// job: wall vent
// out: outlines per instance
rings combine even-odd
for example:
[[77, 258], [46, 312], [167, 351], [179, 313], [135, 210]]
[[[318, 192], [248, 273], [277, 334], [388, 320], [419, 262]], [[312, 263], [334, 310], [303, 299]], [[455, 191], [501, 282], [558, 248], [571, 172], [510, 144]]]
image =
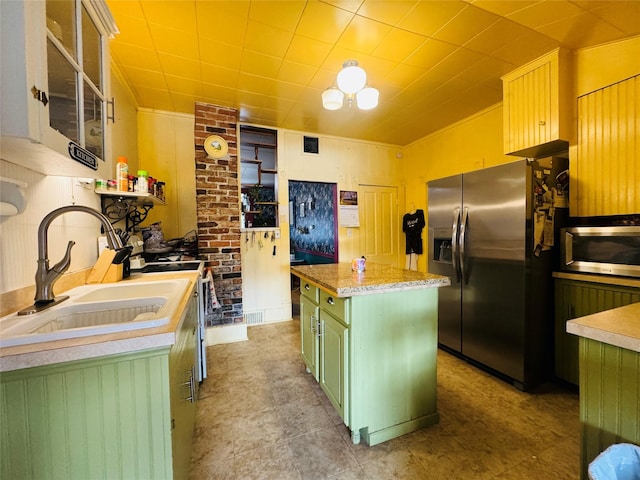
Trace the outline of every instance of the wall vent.
[[256, 312], [248, 312], [243, 314], [244, 321], [248, 326], [260, 324], [264, 323], [264, 312], [262, 311], [258, 311]]

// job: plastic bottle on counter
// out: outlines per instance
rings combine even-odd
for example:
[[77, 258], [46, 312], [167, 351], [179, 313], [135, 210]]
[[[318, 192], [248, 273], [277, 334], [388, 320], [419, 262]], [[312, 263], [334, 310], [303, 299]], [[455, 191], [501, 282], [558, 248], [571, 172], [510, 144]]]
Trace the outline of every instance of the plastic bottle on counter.
[[127, 158], [123, 156], [119, 156], [117, 160], [116, 169], [116, 174], [117, 190], [122, 191], [128, 191], [128, 165]]
[[138, 170], [137, 174], [136, 191], [138, 193], [148, 193], [148, 172], [144, 170]]

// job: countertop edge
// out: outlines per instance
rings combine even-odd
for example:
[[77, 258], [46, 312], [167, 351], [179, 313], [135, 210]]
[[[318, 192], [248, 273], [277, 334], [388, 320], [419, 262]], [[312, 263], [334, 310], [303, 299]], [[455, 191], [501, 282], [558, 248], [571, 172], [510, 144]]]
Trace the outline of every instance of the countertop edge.
[[633, 304], [566, 321], [566, 331], [572, 334], [618, 347], [640, 353], [640, 323], [637, 322], [640, 317], [640, 303]]
[[412, 290], [444, 287], [450, 285], [450, 278], [433, 274], [424, 274], [433, 276], [431, 278], [394, 282], [383, 282], [373, 285], [368, 285], [344, 287], [336, 287], [316, 277], [310, 275], [306, 272], [302, 271], [296, 266], [291, 266], [290, 270], [292, 274], [324, 290], [330, 294], [338, 298], [346, 298], [356, 296], [361, 296]]
[[553, 278], [580, 281], [608, 285], [612, 285], [636, 288], [640, 288], [640, 279], [631, 277], [626, 277], [601, 275], [586, 273], [578, 273], [559, 271], [555, 271], [551, 274]]

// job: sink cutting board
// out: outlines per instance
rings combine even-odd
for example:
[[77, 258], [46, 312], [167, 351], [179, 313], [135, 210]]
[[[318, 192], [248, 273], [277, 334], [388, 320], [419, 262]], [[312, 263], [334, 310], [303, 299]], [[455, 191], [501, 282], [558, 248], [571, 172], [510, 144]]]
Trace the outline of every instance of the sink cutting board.
[[88, 284], [101, 283], [114, 259], [116, 254], [114, 250], [104, 248], [102, 251], [97, 261], [90, 272], [85, 283]]

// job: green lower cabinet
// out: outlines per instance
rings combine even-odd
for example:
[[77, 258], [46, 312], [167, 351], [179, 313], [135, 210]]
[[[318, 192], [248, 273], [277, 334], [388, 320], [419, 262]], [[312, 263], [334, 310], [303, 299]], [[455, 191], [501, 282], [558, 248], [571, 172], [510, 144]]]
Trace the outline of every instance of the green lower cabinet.
[[[363, 439], [368, 445], [374, 445], [439, 422], [436, 404], [437, 310], [438, 300], [438, 288], [426, 288], [416, 290], [398, 291], [341, 298], [335, 298], [321, 289], [317, 304], [303, 294], [301, 298], [301, 322], [303, 359], [311, 356], [304, 353], [316, 351], [316, 376], [323, 390], [351, 432], [353, 442], [358, 443]], [[312, 317], [319, 307], [319, 335], [313, 336]], [[305, 342], [305, 334], [312, 340]], [[310, 369], [310, 361], [304, 361]]]
[[577, 386], [579, 381], [579, 356], [578, 337], [566, 332], [566, 322], [569, 320], [633, 303], [640, 302], [640, 289], [632, 287], [620, 286], [584, 281], [555, 278], [555, 376]]
[[582, 428], [581, 469], [581, 479], [588, 480], [588, 465], [603, 451], [611, 445], [617, 443], [632, 443], [640, 446], [640, 353], [585, 338], [579, 338], [580, 348], [580, 416]]
[[300, 325], [301, 347], [301, 355], [309, 373], [312, 373], [315, 379], [318, 380], [318, 347], [317, 326], [319, 318], [319, 308], [317, 303], [303, 295], [300, 295]]
[[189, 387], [187, 370], [193, 369], [195, 356], [195, 333], [192, 327], [197, 323], [197, 310], [193, 300], [190, 304], [174, 345], [150, 350], [4, 372], [0, 376], [0, 479], [79, 479], [182, 479], [188, 477], [192, 435], [195, 418], [195, 405], [188, 398], [194, 387]]
[[[348, 384], [348, 354], [349, 328], [324, 311], [320, 311], [319, 363], [319, 384], [343, 420], [345, 420], [345, 413], [348, 409], [348, 396], [345, 391]], [[349, 425], [348, 419], [344, 422]]]

